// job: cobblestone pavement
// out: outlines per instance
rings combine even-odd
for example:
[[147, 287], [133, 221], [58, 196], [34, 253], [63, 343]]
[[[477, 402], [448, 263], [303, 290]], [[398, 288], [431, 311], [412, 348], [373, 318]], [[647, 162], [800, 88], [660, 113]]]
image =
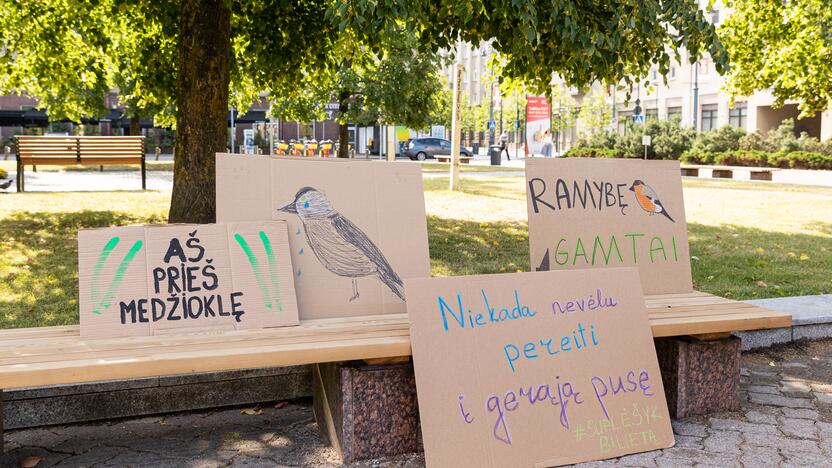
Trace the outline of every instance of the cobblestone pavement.
[[[265, 406], [261, 413], [231, 409], [94, 424], [66, 426], [7, 432], [5, 466], [17, 467], [26, 457], [43, 457], [38, 466], [177, 466], [200, 467], [227, 466], [339, 466], [338, 454], [320, 436], [308, 402], [294, 402], [278, 408]], [[673, 421], [677, 442], [675, 447], [587, 465], [660, 466], [742, 466], [746, 467], [789, 466], [832, 466], [832, 339], [744, 354], [742, 361], [742, 411]], [[424, 462], [419, 453], [399, 457], [361, 462], [356, 467], [422, 467]]]

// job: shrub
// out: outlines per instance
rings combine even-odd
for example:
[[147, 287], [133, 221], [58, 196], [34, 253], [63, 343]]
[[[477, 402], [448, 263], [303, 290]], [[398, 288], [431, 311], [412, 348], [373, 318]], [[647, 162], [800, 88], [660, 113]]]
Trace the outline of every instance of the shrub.
[[798, 169], [832, 169], [832, 156], [827, 155], [815, 152], [799, 151], [795, 151], [788, 154], [786, 157], [788, 161], [788, 167]]
[[656, 159], [679, 159], [684, 152], [691, 149], [696, 133], [691, 129], [682, 127], [677, 119], [672, 120], [652, 120], [646, 125], [645, 130], [652, 138], [651, 147]]
[[579, 139], [575, 144], [575, 146], [599, 148], [611, 148], [615, 147], [616, 141], [620, 137], [617, 132], [602, 131], [600, 132], [596, 132]]
[[615, 149], [603, 148], [581, 147], [572, 147], [565, 153], [565, 157], [581, 157], [604, 158], [620, 158], [625, 157], [621, 152]]
[[745, 136], [745, 132], [741, 129], [729, 126], [722, 127], [698, 134], [693, 144], [692, 149], [703, 152], [707, 152], [711, 153], [731, 151], [739, 149], [739, 140]]
[[766, 167], [769, 165], [769, 157], [770, 153], [758, 150], [735, 150], [718, 154], [714, 159], [716, 165]]
[[749, 133], [739, 139], [738, 144], [738, 149], [743, 150], [762, 150], [771, 151], [765, 138], [760, 132], [754, 131], [756, 132]]
[[800, 145], [798, 140], [794, 134], [794, 119], [785, 119], [776, 130], [767, 132], [765, 136], [765, 144], [763, 149], [771, 151], [777, 151], [790, 152], [800, 150]]
[[640, 158], [644, 157], [644, 148], [641, 137], [645, 134], [651, 135], [652, 141], [647, 154], [649, 159], [678, 159], [682, 153], [691, 147], [695, 133], [692, 129], [682, 128], [677, 120], [663, 120], [651, 119], [644, 126], [629, 125], [625, 134], [621, 135], [615, 132], [599, 132], [580, 139], [576, 142], [575, 147], [614, 149], [620, 154], [615, 157]]
[[0, 168], [0, 180], [3, 180], [7, 178], [8, 176], [8, 174], [6, 170], [2, 168]]
[[698, 151], [692, 150], [688, 150], [680, 156], [680, 162], [686, 164], [707, 165], [713, 165], [716, 157], [715, 153], [709, 153]]

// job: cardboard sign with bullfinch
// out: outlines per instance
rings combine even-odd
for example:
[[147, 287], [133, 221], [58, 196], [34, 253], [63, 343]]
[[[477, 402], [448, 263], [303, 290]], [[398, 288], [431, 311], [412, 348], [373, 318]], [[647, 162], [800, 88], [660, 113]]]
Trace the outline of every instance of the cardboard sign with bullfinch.
[[534, 158], [526, 161], [526, 180], [531, 266], [538, 271], [566, 269], [630, 266], [638, 267], [645, 294], [679, 293], [693, 291], [679, 161], [649, 161], [632, 159], [558, 158], [548, 159]]

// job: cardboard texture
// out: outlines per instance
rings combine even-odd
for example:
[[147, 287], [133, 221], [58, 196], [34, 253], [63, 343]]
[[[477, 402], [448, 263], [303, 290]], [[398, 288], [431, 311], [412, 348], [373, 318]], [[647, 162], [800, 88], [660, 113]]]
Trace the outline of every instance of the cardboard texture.
[[514, 467], [549, 466], [615, 457], [672, 446], [674, 439], [637, 270], [633, 268], [603, 269], [415, 279], [406, 280], [412, 347], [426, 460], [429, 467]]
[[232, 155], [217, 153], [217, 220], [223, 222], [266, 219], [287, 221], [298, 304], [302, 320], [405, 312], [403, 278], [426, 277], [430, 275], [425, 208], [420, 165], [410, 163]]
[[689, 292], [693, 290], [681, 178], [678, 161], [649, 161], [629, 159], [565, 158], [544, 159], [535, 158], [526, 160], [526, 170], [530, 255], [531, 267], [536, 271], [616, 266], [638, 266], [645, 294], [659, 294]]
[[286, 222], [266, 222], [193, 225], [185, 224], [120, 227], [79, 231], [80, 328], [82, 338], [103, 338], [212, 330], [256, 328], [299, 324]]

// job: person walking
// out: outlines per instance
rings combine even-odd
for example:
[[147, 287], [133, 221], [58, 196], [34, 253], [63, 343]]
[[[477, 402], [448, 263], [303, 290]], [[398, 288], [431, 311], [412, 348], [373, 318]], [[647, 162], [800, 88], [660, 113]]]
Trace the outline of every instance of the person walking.
[[543, 136], [543, 142], [542, 153], [544, 157], [552, 157], [553, 143], [552, 145], [553, 140], [552, 136], [551, 129], [545, 129]]
[[499, 138], [501, 151], [500, 156], [504, 151], [505, 153], [508, 161], [510, 161], [510, 155], [508, 149], [508, 136], [507, 132], [503, 131]]

